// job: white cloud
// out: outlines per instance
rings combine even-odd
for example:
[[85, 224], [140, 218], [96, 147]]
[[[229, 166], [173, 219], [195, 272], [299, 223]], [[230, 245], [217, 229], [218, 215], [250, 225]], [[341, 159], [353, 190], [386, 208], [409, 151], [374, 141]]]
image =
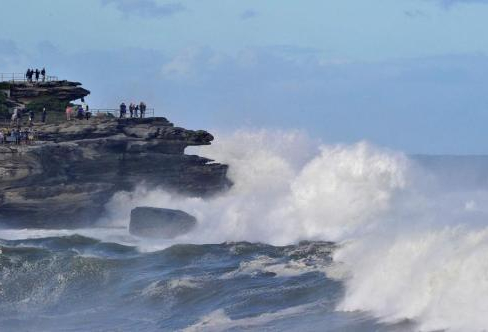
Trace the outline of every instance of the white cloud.
[[145, 18], [161, 18], [168, 17], [181, 12], [186, 11], [186, 7], [182, 4], [178, 2], [161, 4], [154, 0], [101, 0], [103, 5], [114, 4], [117, 9], [124, 14], [128, 16], [136, 15]]

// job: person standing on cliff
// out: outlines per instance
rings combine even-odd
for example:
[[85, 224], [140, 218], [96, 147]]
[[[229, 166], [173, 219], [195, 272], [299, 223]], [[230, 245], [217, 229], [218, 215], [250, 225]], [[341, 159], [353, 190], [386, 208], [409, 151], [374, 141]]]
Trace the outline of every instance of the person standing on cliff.
[[22, 121], [22, 119], [23, 109], [17, 109], [16, 124], [17, 128], [20, 128]]
[[30, 69], [27, 69], [25, 76], [26, 77], [26, 81], [28, 81], [29, 83]]
[[39, 80], [40, 71], [37, 69], [35, 71], [35, 77], [37, 83]]
[[130, 119], [131, 118], [133, 118], [134, 114], [134, 110], [135, 108], [134, 103], [131, 102], [129, 106]]
[[138, 117], [139, 105], [136, 104], [134, 107], [134, 117], [136, 118]]
[[15, 108], [11, 117], [11, 126], [12, 126], [16, 123], [18, 114], [18, 110], [19, 109]]
[[88, 106], [83, 97], [81, 99], [81, 105], [83, 112], [83, 114], [86, 114], [88, 111]]
[[66, 117], [67, 121], [70, 121], [71, 119], [71, 114], [72, 110], [70, 106], [71, 105], [67, 105], [66, 110]]
[[46, 122], [47, 112], [45, 107], [43, 107], [42, 115], [41, 119], [42, 123], [45, 123]]
[[31, 83], [32, 81], [33, 72], [32, 69], [28, 69], [27, 72], [27, 81]]
[[34, 120], [35, 114], [33, 110], [30, 110], [29, 113], [29, 126], [31, 127], [33, 126], [33, 122]]
[[46, 74], [45, 68], [44, 67], [41, 71], [42, 78], [42, 82], [45, 82]]
[[144, 118], [146, 109], [146, 105], [145, 103], [141, 101], [139, 107], [140, 114], [140, 118]]
[[120, 106], [120, 113], [119, 118], [125, 118], [126, 113], [127, 109], [127, 108], [124, 102], [122, 102]]

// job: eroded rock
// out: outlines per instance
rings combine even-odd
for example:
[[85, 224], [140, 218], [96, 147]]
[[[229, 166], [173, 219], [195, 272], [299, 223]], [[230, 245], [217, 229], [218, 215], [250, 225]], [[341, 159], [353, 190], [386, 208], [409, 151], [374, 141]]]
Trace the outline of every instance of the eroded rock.
[[130, 225], [129, 230], [131, 234], [138, 236], [156, 238], [170, 239], [190, 232], [195, 226], [197, 222], [196, 218], [183, 211], [179, 210], [149, 207], [137, 207], [131, 211]]
[[74, 228], [92, 225], [103, 214], [104, 206], [117, 191], [130, 191], [141, 185], [151, 188], [157, 186], [182, 195], [206, 197], [227, 189], [231, 184], [226, 175], [228, 167], [198, 156], [184, 154], [184, 148], [193, 145], [209, 145], [213, 139], [212, 135], [204, 131], [195, 131], [178, 128], [164, 118], [122, 120], [105, 118], [93, 118], [89, 120], [76, 120], [59, 124], [35, 125], [41, 141], [34, 145], [2, 145], [0, 151], [0, 223], [9, 227]]

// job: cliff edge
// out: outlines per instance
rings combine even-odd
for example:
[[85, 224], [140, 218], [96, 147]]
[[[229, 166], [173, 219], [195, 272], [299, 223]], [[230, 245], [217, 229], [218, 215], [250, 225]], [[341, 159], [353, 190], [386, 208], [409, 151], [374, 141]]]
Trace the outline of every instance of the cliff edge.
[[165, 118], [127, 119], [99, 118], [95, 117], [88, 120], [76, 120], [56, 124], [34, 125], [35, 130], [39, 132], [37, 144], [27, 145], [0, 144], [0, 224], [10, 227], [73, 228], [88, 226], [103, 215], [105, 205], [116, 191], [132, 190], [138, 185], [145, 184], [148, 188], [159, 186], [183, 195], [206, 197], [228, 188], [231, 184], [226, 175], [228, 167], [198, 156], [183, 154], [187, 146], [209, 145], [214, 137], [206, 131], [194, 131], [176, 127]]
[[44, 104], [53, 110], [52, 102], [58, 103], [59, 110], [63, 111], [67, 104], [71, 101], [76, 100], [89, 95], [90, 91], [81, 87], [82, 84], [78, 82], [73, 82], [65, 80], [60, 81], [38, 82], [34, 83], [24, 82], [0, 82], [0, 95], [2, 95], [0, 101], [0, 106], [3, 105], [9, 108], [17, 107], [22, 108], [28, 108], [29, 105]]

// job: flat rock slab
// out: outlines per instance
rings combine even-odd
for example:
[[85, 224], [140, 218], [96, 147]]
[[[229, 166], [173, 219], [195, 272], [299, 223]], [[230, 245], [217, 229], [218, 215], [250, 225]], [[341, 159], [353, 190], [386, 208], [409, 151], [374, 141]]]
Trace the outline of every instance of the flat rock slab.
[[129, 229], [129, 232], [133, 235], [145, 237], [169, 239], [185, 234], [195, 227], [197, 221], [195, 217], [183, 211], [160, 208], [146, 207], [137, 207], [131, 211], [131, 217]]

